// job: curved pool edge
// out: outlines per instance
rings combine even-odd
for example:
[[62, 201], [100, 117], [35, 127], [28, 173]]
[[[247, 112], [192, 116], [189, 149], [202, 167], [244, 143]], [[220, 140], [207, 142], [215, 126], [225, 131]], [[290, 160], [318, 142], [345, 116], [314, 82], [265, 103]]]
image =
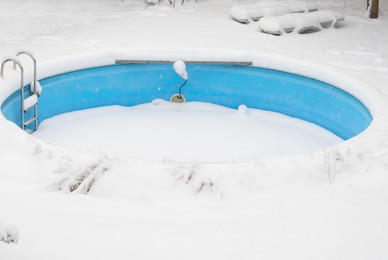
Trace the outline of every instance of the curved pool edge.
[[[306, 77], [281, 71], [250, 66], [245, 63], [195, 62], [187, 61], [187, 68], [190, 78], [184, 90], [185, 95], [189, 101], [197, 101], [213, 103], [235, 109], [242, 104], [252, 108], [276, 112], [313, 123], [332, 132], [341, 138], [346, 140], [355, 136], [364, 131], [370, 124], [372, 117], [369, 111], [362, 102], [348, 93], [332, 85]], [[56, 115], [68, 112], [103, 106], [116, 105], [131, 106], [149, 102], [158, 98], [168, 100], [176, 92], [181, 80], [173, 71], [171, 63], [156, 61], [141, 62], [137, 61], [129, 61], [124, 64], [120, 62], [115, 65], [97, 67], [60, 74], [40, 81], [43, 91], [39, 99], [39, 122]], [[17, 91], [4, 101], [1, 108], [6, 118], [20, 125], [22, 119], [19, 111], [21, 106], [20, 97], [20, 91]]]
[[[38, 61], [38, 79], [45, 78], [69, 72], [91, 68], [113, 65], [119, 60], [132, 60], [145, 61], [149, 60], [165, 62], [172, 62], [178, 60], [187, 60], [201, 62], [251, 62], [253, 66], [281, 71], [315, 79], [330, 84], [339, 88], [352, 95], [364, 103], [373, 116], [388, 106], [384, 104], [386, 98], [388, 97], [382, 97], [378, 89], [359, 78], [347, 72], [338, 69], [333, 66], [304, 59], [295, 58], [295, 57], [269, 53], [265, 52], [241, 52], [235, 55], [225, 55], [220, 59], [219, 55], [209, 54], [205, 49], [203, 54], [194, 54], [168, 52], [167, 54], [154, 53], [150, 54], [148, 49], [145, 51], [141, 48], [139, 51], [107, 50], [88, 52], [65, 57], [61, 57], [42, 61]], [[20, 84], [19, 73], [5, 73], [8, 74], [5, 79], [0, 78], [0, 95], [0, 105], [7, 97], [20, 88]], [[26, 66], [25, 71], [26, 79], [24, 84], [29, 84], [32, 80], [32, 66]], [[369, 98], [370, 95], [374, 96], [373, 101]], [[384, 102], [380, 100], [384, 98]]]
[[[265, 53], [256, 53], [251, 55], [254, 65], [288, 72], [310, 77], [316, 72], [317, 76], [312, 78], [320, 80], [326, 75], [335, 74], [329, 79], [325, 80], [325, 82], [332, 84], [350, 93], [363, 102], [368, 108], [374, 119], [372, 121], [370, 125], [364, 132], [357, 136], [337, 145], [331, 148], [337, 150], [345, 150], [358, 149], [362, 146], [364, 152], [368, 154], [378, 152], [379, 147], [376, 141], [376, 135], [382, 131], [388, 131], [388, 125], [383, 123], [387, 117], [383, 111], [388, 111], [388, 105], [387, 98], [380, 93], [376, 88], [358, 78], [331, 66], [279, 55], [275, 56]], [[119, 56], [120, 53], [109, 51], [101, 51], [63, 58], [53, 59], [39, 63], [38, 72], [38, 78], [43, 78], [69, 71], [107, 65], [113, 65], [118, 57], [121, 59], [126, 59], [139, 58], [139, 54], [134, 57], [129, 54]], [[18, 78], [15, 76], [5, 80], [0, 80], [1, 87], [0, 92], [1, 103], [12, 93], [18, 89]], [[183, 60], [192, 58], [189, 54], [188, 56], [176, 54], [164, 56], [158, 54], [150, 57], [155, 60], [174, 60], [179, 59]], [[242, 57], [238, 55], [229, 57], [229, 60], [236, 61], [247, 61], [246, 56]], [[302, 160], [306, 159], [311, 160], [311, 155], [297, 155], [296, 157]], [[22, 130], [11, 134], [19, 135], [24, 133]], [[273, 163], [282, 158], [266, 160]], [[314, 154], [320, 154], [328, 152], [322, 150]], [[205, 54], [201, 56], [205, 61], [207, 56]], [[369, 139], [372, 131], [373, 140]], [[5, 120], [2, 114], [0, 120]], [[207, 60], [210, 60], [211, 56], [210, 54]], [[317, 159], [322, 161], [322, 158]]]

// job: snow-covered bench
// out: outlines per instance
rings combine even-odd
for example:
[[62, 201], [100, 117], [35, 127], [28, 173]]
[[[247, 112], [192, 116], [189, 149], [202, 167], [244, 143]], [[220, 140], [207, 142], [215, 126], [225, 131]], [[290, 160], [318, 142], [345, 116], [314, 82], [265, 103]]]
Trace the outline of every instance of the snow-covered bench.
[[291, 0], [287, 1], [262, 1], [252, 5], [237, 5], [233, 6], [230, 10], [230, 15], [232, 19], [238, 22], [248, 24], [250, 20], [257, 21], [262, 17], [271, 16], [281, 15], [289, 13], [301, 13], [315, 11], [318, 9], [316, 4], [306, 0]]
[[310, 31], [318, 31], [323, 28], [334, 27], [339, 22], [344, 20], [344, 16], [342, 13], [338, 13], [331, 10], [322, 10], [308, 13], [297, 13], [289, 14], [278, 16], [264, 17], [259, 20], [258, 24], [261, 31], [267, 33], [275, 35], [279, 35], [295, 31], [299, 33]]

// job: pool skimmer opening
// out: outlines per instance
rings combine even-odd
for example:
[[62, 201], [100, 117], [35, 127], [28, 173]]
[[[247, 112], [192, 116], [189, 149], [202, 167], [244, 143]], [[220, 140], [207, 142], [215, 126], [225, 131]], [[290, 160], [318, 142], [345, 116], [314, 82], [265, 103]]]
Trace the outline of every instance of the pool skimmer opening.
[[183, 95], [179, 94], [175, 94], [170, 98], [170, 102], [177, 103], [184, 103], [185, 101], [185, 99]]

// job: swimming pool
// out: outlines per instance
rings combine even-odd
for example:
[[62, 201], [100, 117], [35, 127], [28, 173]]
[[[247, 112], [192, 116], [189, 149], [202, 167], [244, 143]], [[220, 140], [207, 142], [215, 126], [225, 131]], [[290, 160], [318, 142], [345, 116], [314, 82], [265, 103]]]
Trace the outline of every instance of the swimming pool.
[[[254, 108], [277, 112], [314, 123], [330, 131], [345, 140], [353, 137], [364, 131], [371, 123], [372, 117], [365, 105], [352, 95], [334, 86], [314, 79], [280, 71], [256, 67], [227, 64], [212, 64], [188, 63], [187, 68], [189, 79], [182, 92], [187, 101], [199, 101], [212, 103], [236, 109], [241, 103], [250, 108]], [[183, 81], [174, 71], [170, 63], [127, 63], [86, 69], [58, 75], [40, 80], [43, 90], [39, 100], [39, 122], [62, 113], [103, 106], [114, 105], [130, 106], [150, 102], [155, 99], [162, 99], [169, 100], [172, 95], [176, 94]], [[19, 125], [21, 124], [21, 110], [20, 91], [16, 91], [2, 103], [1, 110], [5, 118]]]

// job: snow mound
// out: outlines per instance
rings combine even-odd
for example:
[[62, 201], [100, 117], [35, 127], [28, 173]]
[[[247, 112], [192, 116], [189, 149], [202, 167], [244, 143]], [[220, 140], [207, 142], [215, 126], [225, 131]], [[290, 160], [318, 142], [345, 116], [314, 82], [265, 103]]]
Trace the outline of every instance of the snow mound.
[[177, 61], [173, 64], [173, 68], [177, 74], [179, 74], [183, 79], [187, 80], [188, 78], [188, 74], [186, 70], [186, 64], [182, 61]]

